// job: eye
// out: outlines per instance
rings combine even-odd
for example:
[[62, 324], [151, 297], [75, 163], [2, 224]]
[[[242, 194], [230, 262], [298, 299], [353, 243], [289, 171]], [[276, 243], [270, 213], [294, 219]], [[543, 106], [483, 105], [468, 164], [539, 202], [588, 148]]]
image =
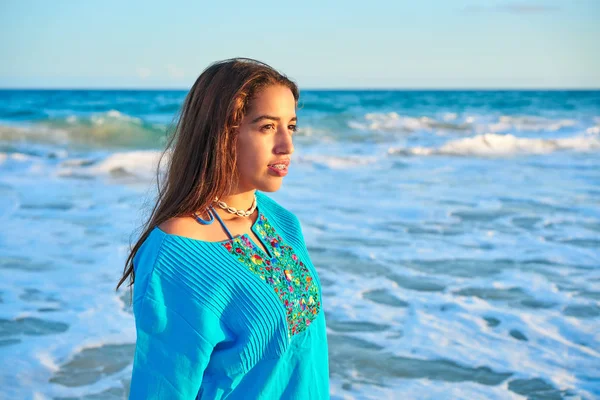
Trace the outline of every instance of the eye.
[[268, 124], [263, 126], [259, 129], [262, 131], [267, 131], [271, 129], [274, 129], [274, 124]]
[[296, 132], [298, 128], [297, 129], [297, 125], [293, 124], [294, 125], [289, 125], [288, 128], [290, 130], [293, 132]]

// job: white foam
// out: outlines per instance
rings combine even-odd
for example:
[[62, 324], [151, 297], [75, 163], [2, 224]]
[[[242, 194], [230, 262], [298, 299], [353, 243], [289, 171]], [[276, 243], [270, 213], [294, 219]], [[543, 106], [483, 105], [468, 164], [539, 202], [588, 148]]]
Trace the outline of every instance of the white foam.
[[5, 141], [20, 141], [27, 140], [42, 143], [46, 143], [67, 144], [69, 137], [69, 133], [62, 129], [56, 128], [52, 128], [43, 125], [27, 126], [6, 126], [0, 125], [0, 140]]
[[[142, 150], [139, 151], [134, 151], [113, 153], [103, 160], [96, 164], [89, 166], [85, 166], [87, 160], [83, 159], [73, 159], [62, 163], [57, 172], [59, 176], [69, 176], [74, 174], [93, 177], [98, 177], [102, 176], [106, 177], [118, 174], [121, 176], [126, 175], [136, 176], [141, 178], [148, 179], [154, 177], [156, 173], [156, 168], [162, 151]], [[167, 153], [163, 160], [163, 167], [168, 161], [169, 153]]]
[[122, 113], [117, 110], [112, 109], [104, 113], [95, 114], [90, 117], [90, 121], [94, 124], [101, 125], [112, 120], [120, 121], [124, 121], [136, 124], [142, 124], [142, 120], [139, 118], [130, 116], [126, 114]]
[[499, 117], [498, 122], [487, 125], [487, 130], [493, 132], [503, 132], [512, 130], [537, 132], [542, 131], [556, 131], [566, 127], [572, 127], [577, 125], [576, 121], [569, 119], [554, 120], [535, 116], [508, 116], [504, 115]]
[[439, 121], [433, 118], [426, 116], [415, 117], [407, 116], [402, 116], [395, 112], [387, 113], [369, 113], [364, 116], [365, 121], [348, 121], [348, 127], [355, 129], [377, 131], [388, 131], [411, 132], [422, 130], [429, 131], [436, 129], [465, 130], [471, 128], [470, 124], [462, 122], [454, 123], [449, 122], [456, 120], [457, 115], [453, 113], [448, 113], [443, 116], [443, 121]]
[[151, 142], [153, 137], [160, 133], [165, 131], [165, 126], [158, 124], [146, 124], [139, 118], [127, 115], [116, 110], [110, 110], [103, 113], [97, 113], [86, 117], [73, 115], [41, 121], [31, 122], [27, 125], [16, 126], [10, 125], [0, 125], [0, 141], [32, 141], [37, 143], [67, 145], [71, 142], [79, 142], [105, 144], [109, 146], [120, 143], [140, 143]]
[[401, 115], [396, 112], [387, 113], [365, 113], [363, 121], [350, 120], [347, 125], [353, 129], [372, 131], [395, 132], [406, 132], [425, 131], [429, 132], [452, 131], [472, 131], [476, 133], [484, 133], [488, 132], [499, 133], [527, 131], [531, 132], [554, 131], [577, 126], [577, 121], [570, 119], [553, 119], [536, 116], [510, 116], [504, 115], [491, 122], [489, 118], [466, 115], [461, 118], [458, 113], [447, 112], [438, 117], [424, 116], [413, 117]]
[[[543, 163], [552, 167], [555, 162], [591, 166], [580, 180], [570, 180], [554, 168], [538, 169], [522, 163], [504, 163], [505, 169], [481, 160], [411, 159], [397, 164], [403, 169], [383, 168], [396, 160], [381, 160], [381, 141], [351, 142], [324, 145], [319, 123], [303, 134], [320, 138], [317, 146], [306, 146], [302, 132], [293, 159], [302, 164], [288, 178], [287, 189], [268, 194], [296, 213], [304, 223], [305, 238], [322, 282], [329, 333], [367, 340], [384, 348], [371, 352], [364, 366], [336, 358], [340, 349], [333, 347], [332, 398], [453, 398], [486, 399], [524, 398], [507, 388], [512, 379], [541, 379], [560, 389], [569, 389], [586, 398], [595, 389], [585, 371], [593, 370], [600, 353], [597, 318], [564, 313], [566, 306], [596, 306], [594, 250], [560, 242], [565, 238], [594, 238], [597, 228], [593, 207], [594, 164], [578, 153], [544, 157]], [[24, 315], [70, 325], [66, 332], [44, 335], [11, 335], [22, 342], [0, 348], [1, 357], [9, 367], [0, 372], [1, 393], [8, 398], [84, 397], [118, 386], [130, 377], [131, 366], [91, 384], [71, 387], [49, 381], [56, 369], [77, 358], [86, 349], [106, 344], [135, 343], [135, 322], [113, 290], [121, 272], [132, 230], [140, 225], [144, 191], [111, 179], [123, 175], [155, 177], [158, 152], [139, 151], [112, 153], [108, 149], [64, 152], [60, 157], [35, 156], [56, 151], [56, 146], [19, 147], [12, 142], [7, 153], [0, 153], [0, 218], [3, 224], [0, 246], [4, 263], [12, 264], [0, 283], [2, 298], [1, 317], [11, 320]], [[461, 135], [448, 140], [427, 135], [412, 135], [409, 144], [429, 155], [443, 150], [465, 155], [486, 155], [484, 145], [501, 154], [529, 153], [539, 146], [544, 150], [594, 147], [600, 118], [580, 126], [588, 135], [543, 141], [541, 146], [535, 140], [478, 129], [499, 121], [496, 117], [443, 113], [433, 118], [389, 116], [390, 132], [431, 127], [438, 123], [471, 124], [470, 143]], [[464, 379], [475, 378], [473, 368], [483, 367], [513, 375], [495, 386], [448, 379], [443, 370], [420, 376], [403, 377], [371, 369], [367, 363], [377, 363], [382, 355], [428, 360], [434, 368], [441, 359], [466, 367]], [[138, 133], [135, 123], [108, 130], [106, 121], [94, 130], [88, 117], [71, 118], [73, 125], [62, 123], [71, 135], [114, 133], [127, 137], [127, 127]], [[516, 288], [514, 301], [467, 294], [468, 288], [499, 293]], [[558, 182], [554, 185], [534, 185], [514, 180], [514, 172], [526, 174], [539, 173], [539, 181]], [[57, 171], [90, 176], [90, 180], [55, 179]], [[456, 211], [471, 211], [491, 218], [457, 220]], [[335, 322], [366, 323], [364, 329], [335, 328]], [[513, 224], [514, 216], [538, 221], [525, 228]], [[491, 179], [473, 181], [463, 168], [484, 174]], [[323, 132], [336, 139], [348, 133], [325, 127]], [[531, 257], [547, 260], [548, 264], [522, 264]], [[522, 298], [543, 304], [519, 307]], [[511, 330], [519, 330], [528, 340], [511, 337]], [[351, 139], [363, 140], [366, 134], [352, 131]], [[103, 119], [116, 121], [121, 116], [104, 113]], [[503, 119], [510, 130], [520, 122]], [[41, 291], [27, 299], [25, 289]], [[121, 138], [115, 136], [103, 142], [112, 145]], [[379, 377], [385, 385], [376, 385]]]
[[303, 127], [299, 127], [297, 131], [294, 135], [296, 136], [300, 136], [309, 137], [318, 136], [321, 138], [330, 134], [330, 132], [324, 129], [311, 126], [301, 126]]
[[[463, 287], [493, 288], [499, 286], [503, 288], [519, 287], [539, 300], [551, 300], [564, 304], [571, 301], [565, 293], [558, 292], [554, 283], [548, 281], [546, 277], [538, 274], [513, 270], [505, 271], [491, 280], [487, 276], [466, 280], [445, 280], [450, 289], [438, 292], [424, 292], [403, 288], [381, 275], [359, 278], [333, 270], [323, 269], [321, 275], [322, 279], [326, 278], [336, 283], [325, 290], [330, 291], [327, 307], [336, 320], [359, 321], [402, 327], [402, 336], [383, 335], [379, 332], [352, 332], [344, 335], [359, 338], [385, 347], [385, 352], [404, 357], [431, 360], [445, 359], [454, 361], [461, 365], [474, 367], [484, 365], [498, 372], [514, 372], [512, 377], [505, 380], [496, 394], [502, 399], [512, 394], [506, 386], [511, 379], [539, 377], [552, 383], [559, 389], [578, 387], [579, 379], [572, 369], [577, 365], [584, 367], [598, 357], [598, 352], [578, 343], [581, 330], [567, 336], [561, 329], [565, 322], [560, 320], [560, 312], [551, 309], [543, 311], [502, 306], [491, 301], [469, 296], [455, 296], [452, 292]], [[369, 304], [361, 294], [372, 289], [385, 289], [400, 299], [410, 299], [410, 308], [399, 309], [380, 304]], [[425, 278], [429, 277], [394, 265], [396, 280], [399, 274]], [[493, 316], [502, 321], [499, 327], [489, 328], [484, 321], [483, 316]], [[515, 340], [508, 332], [515, 328], [527, 336], [527, 341]], [[472, 398], [464, 393], [459, 385], [451, 385], [459, 398]], [[420, 385], [421, 380], [409, 380], [408, 384]], [[562, 363], [551, 363], [543, 361], [560, 359]], [[484, 399], [491, 393], [486, 390], [481, 393]], [[449, 304], [453, 306], [441, 311], [441, 306]], [[466, 385], [479, 385], [465, 381]], [[497, 286], [496, 279], [503, 284]], [[440, 385], [449, 384], [441, 381]]]
[[595, 135], [600, 135], [600, 123], [599, 125], [593, 126], [586, 129], [586, 133], [588, 134]]
[[452, 121], [457, 119], [458, 115], [455, 113], [445, 113], [443, 116], [443, 120], [446, 121]]
[[10, 159], [13, 160], [21, 162], [30, 161], [33, 157], [33, 156], [21, 153], [15, 152], [13, 153], [0, 153], [0, 163], [2, 163]]
[[488, 133], [482, 135], [449, 141], [438, 148], [424, 147], [402, 148], [390, 148], [387, 154], [400, 154], [429, 156], [434, 155], [451, 155], [466, 156], [470, 155], [481, 156], [503, 156], [519, 154], [546, 154], [561, 150], [582, 151], [588, 151], [600, 149], [600, 139], [588, 136], [578, 136], [554, 139], [522, 138], [509, 134], [503, 134]]
[[302, 163], [307, 163], [318, 166], [322, 166], [331, 169], [347, 169], [357, 167], [374, 163], [378, 161], [378, 158], [373, 156], [359, 156], [355, 155], [341, 156], [317, 155], [303, 155], [295, 158], [296, 161]]
[[35, 353], [35, 358], [37, 359], [41, 366], [45, 367], [48, 371], [54, 372], [58, 371], [60, 367], [57, 365], [56, 361], [53, 356], [46, 351], [39, 351], [36, 355]]

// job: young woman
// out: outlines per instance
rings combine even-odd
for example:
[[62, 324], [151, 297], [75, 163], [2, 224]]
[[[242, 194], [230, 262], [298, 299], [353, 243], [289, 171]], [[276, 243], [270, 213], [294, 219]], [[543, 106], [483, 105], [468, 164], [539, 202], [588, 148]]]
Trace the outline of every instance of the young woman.
[[320, 281], [307, 251], [299, 221], [296, 216], [262, 192], [278, 191], [288, 170], [294, 149], [292, 140], [296, 127], [296, 110], [299, 93], [296, 84], [264, 63], [249, 59], [233, 59], [212, 64], [200, 75], [185, 99], [177, 126], [167, 145], [169, 159], [166, 177], [145, 230], [127, 258], [124, 274], [117, 288], [129, 277], [133, 288], [133, 305], [137, 334], [129, 399], [329, 399], [328, 349]]

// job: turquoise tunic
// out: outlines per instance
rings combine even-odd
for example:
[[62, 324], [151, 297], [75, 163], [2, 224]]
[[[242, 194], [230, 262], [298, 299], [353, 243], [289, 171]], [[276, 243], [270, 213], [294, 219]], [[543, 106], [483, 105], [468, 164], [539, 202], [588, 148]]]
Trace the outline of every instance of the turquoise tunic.
[[129, 399], [329, 399], [329, 370], [326, 325], [320, 281], [308, 253], [298, 218], [265, 194], [256, 191], [258, 218], [251, 228], [268, 251], [263, 251], [248, 234], [232, 237], [222, 220], [218, 218], [230, 239], [219, 242], [208, 242], [165, 233], [158, 226], [153, 229], [138, 251], [133, 261], [135, 272], [133, 304], [137, 335]]

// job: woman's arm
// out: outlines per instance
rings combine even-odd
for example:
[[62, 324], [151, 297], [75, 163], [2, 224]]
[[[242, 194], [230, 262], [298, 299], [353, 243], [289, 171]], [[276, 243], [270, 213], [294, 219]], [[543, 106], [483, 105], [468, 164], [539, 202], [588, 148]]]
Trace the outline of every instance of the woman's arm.
[[199, 391], [203, 376], [214, 346], [205, 338], [182, 316], [166, 307], [164, 302], [146, 296], [134, 305], [137, 336], [130, 390], [130, 399], [194, 399]]
[[214, 347], [227, 338], [226, 329], [215, 311], [206, 304], [206, 295], [190, 282], [198, 281], [191, 278], [189, 274], [195, 268], [174, 257], [157, 257], [157, 251], [148, 251], [135, 260], [136, 272], [133, 307], [137, 336], [130, 389], [130, 399], [195, 399], [199, 390]]

